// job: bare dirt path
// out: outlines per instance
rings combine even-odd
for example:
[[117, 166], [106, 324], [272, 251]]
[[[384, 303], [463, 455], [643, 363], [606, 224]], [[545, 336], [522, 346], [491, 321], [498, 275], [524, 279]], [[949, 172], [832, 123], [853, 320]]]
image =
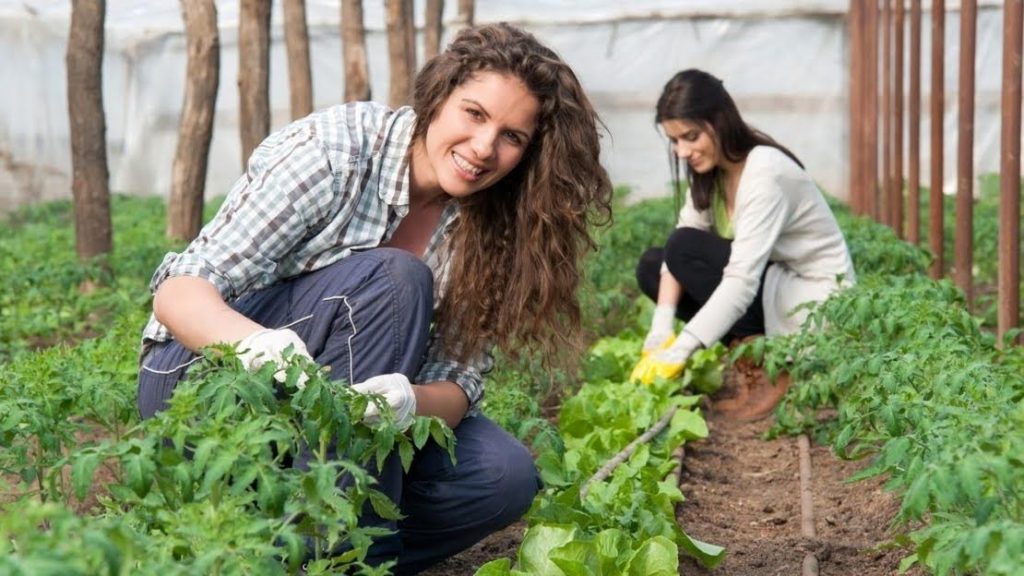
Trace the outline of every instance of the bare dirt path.
[[680, 574], [746, 576], [799, 576], [805, 552], [813, 552], [818, 559], [820, 575], [888, 576], [897, 574], [900, 560], [910, 552], [892, 546], [894, 534], [888, 527], [900, 504], [881, 488], [882, 482], [876, 479], [850, 484], [845, 481], [867, 463], [839, 460], [826, 447], [811, 445], [811, 467], [816, 539], [810, 543], [801, 538], [801, 524], [798, 444], [796, 438], [762, 439], [771, 422], [740, 423], [722, 418], [712, 412], [709, 416], [710, 438], [688, 445], [680, 484], [686, 499], [677, 512], [680, 525], [691, 536], [726, 547], [729, 553], [717, 570], [707, 570], [689, 558], [682, 558]]

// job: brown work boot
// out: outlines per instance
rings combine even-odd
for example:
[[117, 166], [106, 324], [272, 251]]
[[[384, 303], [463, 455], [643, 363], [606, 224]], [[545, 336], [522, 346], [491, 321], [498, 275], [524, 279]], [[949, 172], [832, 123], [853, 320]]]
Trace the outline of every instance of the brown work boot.
[[712, 400], [712, 409], [727, 416], [741, 409], [748, 403], [751, 389], [750, 384], [752, 378], [751, 371], [760, 371], [749, 359], [741, 358], [734, 363], [726, 366], [723, 371], [723, 383], [722, 387]]
[[772, 414], [787, 391], [790, 384], [789, 374], [785, 372], [780, 373], [774, 382], [770, 381], [766, 374], [762, 371], [759, 378], [750, 386], [750, 390], [746, 404], [734, 412], [733, 417], [738, 420], [745, 421], [754, 421], [762, 419]]

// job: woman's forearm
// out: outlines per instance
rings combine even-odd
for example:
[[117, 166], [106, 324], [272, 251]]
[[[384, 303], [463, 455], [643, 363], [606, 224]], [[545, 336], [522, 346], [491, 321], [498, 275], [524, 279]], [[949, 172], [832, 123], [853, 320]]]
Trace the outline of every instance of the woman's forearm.
[[437, 416], [445, 420], [451, 428], [455, 428], [463, 418], [468, 410], [469, 403], [465, 393], [460, 386], [452, 382], [435, 382], [413, 387], [417, 403], [417, 414], [424, 416]]
[[683, 286], [670, 272], [666, 271], [661, 274], [658, 293], [657, 305], [661, 306], [666, 305], [677, 307], [683, 292]]
[[166, 326], [177, 341], [191, 350], [196, 351], [206, 346], [217, 343], [235, 343], [263, 327], [229, 307], [212, 283], [202, 278], [181, 276], [169, 278], [162, 283], [154, 296], [153, 308], [156, 319]]

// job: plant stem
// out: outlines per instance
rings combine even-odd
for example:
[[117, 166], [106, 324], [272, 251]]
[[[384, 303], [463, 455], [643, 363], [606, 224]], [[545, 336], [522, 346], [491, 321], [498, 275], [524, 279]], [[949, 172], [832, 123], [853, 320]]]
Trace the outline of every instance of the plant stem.
[[678, 410], [678, 406], [675, 406], [664, 413], [657, 423], [633, 441], [617, 454], [609, 460], [590, 478], [582, 485], [580, 492], [580, 497], [581, 501], [585, 500], [590, 486], [592, 483], [601, 481], [607, 478], [614, 470], [618, 465], [626, 461], [635, 451], [639, 446], [649, 441], [661, 432], [669, 423], [674, 415]]

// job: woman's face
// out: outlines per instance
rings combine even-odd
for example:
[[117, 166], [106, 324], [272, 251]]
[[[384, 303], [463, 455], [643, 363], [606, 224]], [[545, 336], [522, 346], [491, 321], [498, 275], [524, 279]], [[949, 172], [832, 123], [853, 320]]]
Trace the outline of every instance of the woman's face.
[[439, 189], [450, 196], [464, 197], [492, 186], [517, 166], [535, 134], [539, 102], [518, 77], [486, 71], [477, 73], [453, 90], [428, 128], [419, 154], [414, 154], [413, 167], [416, 180], [424, 190]]
[[687, 162], [691, 170], [701, 174], [709, 172], [720, 164], [721, 158], [720, 150], [712, 129], [708, 126], [699, 124], [688, 120], [670, 119], [662, 122], [661, 126], [671, 142], [673, 150], [677, 157]]

